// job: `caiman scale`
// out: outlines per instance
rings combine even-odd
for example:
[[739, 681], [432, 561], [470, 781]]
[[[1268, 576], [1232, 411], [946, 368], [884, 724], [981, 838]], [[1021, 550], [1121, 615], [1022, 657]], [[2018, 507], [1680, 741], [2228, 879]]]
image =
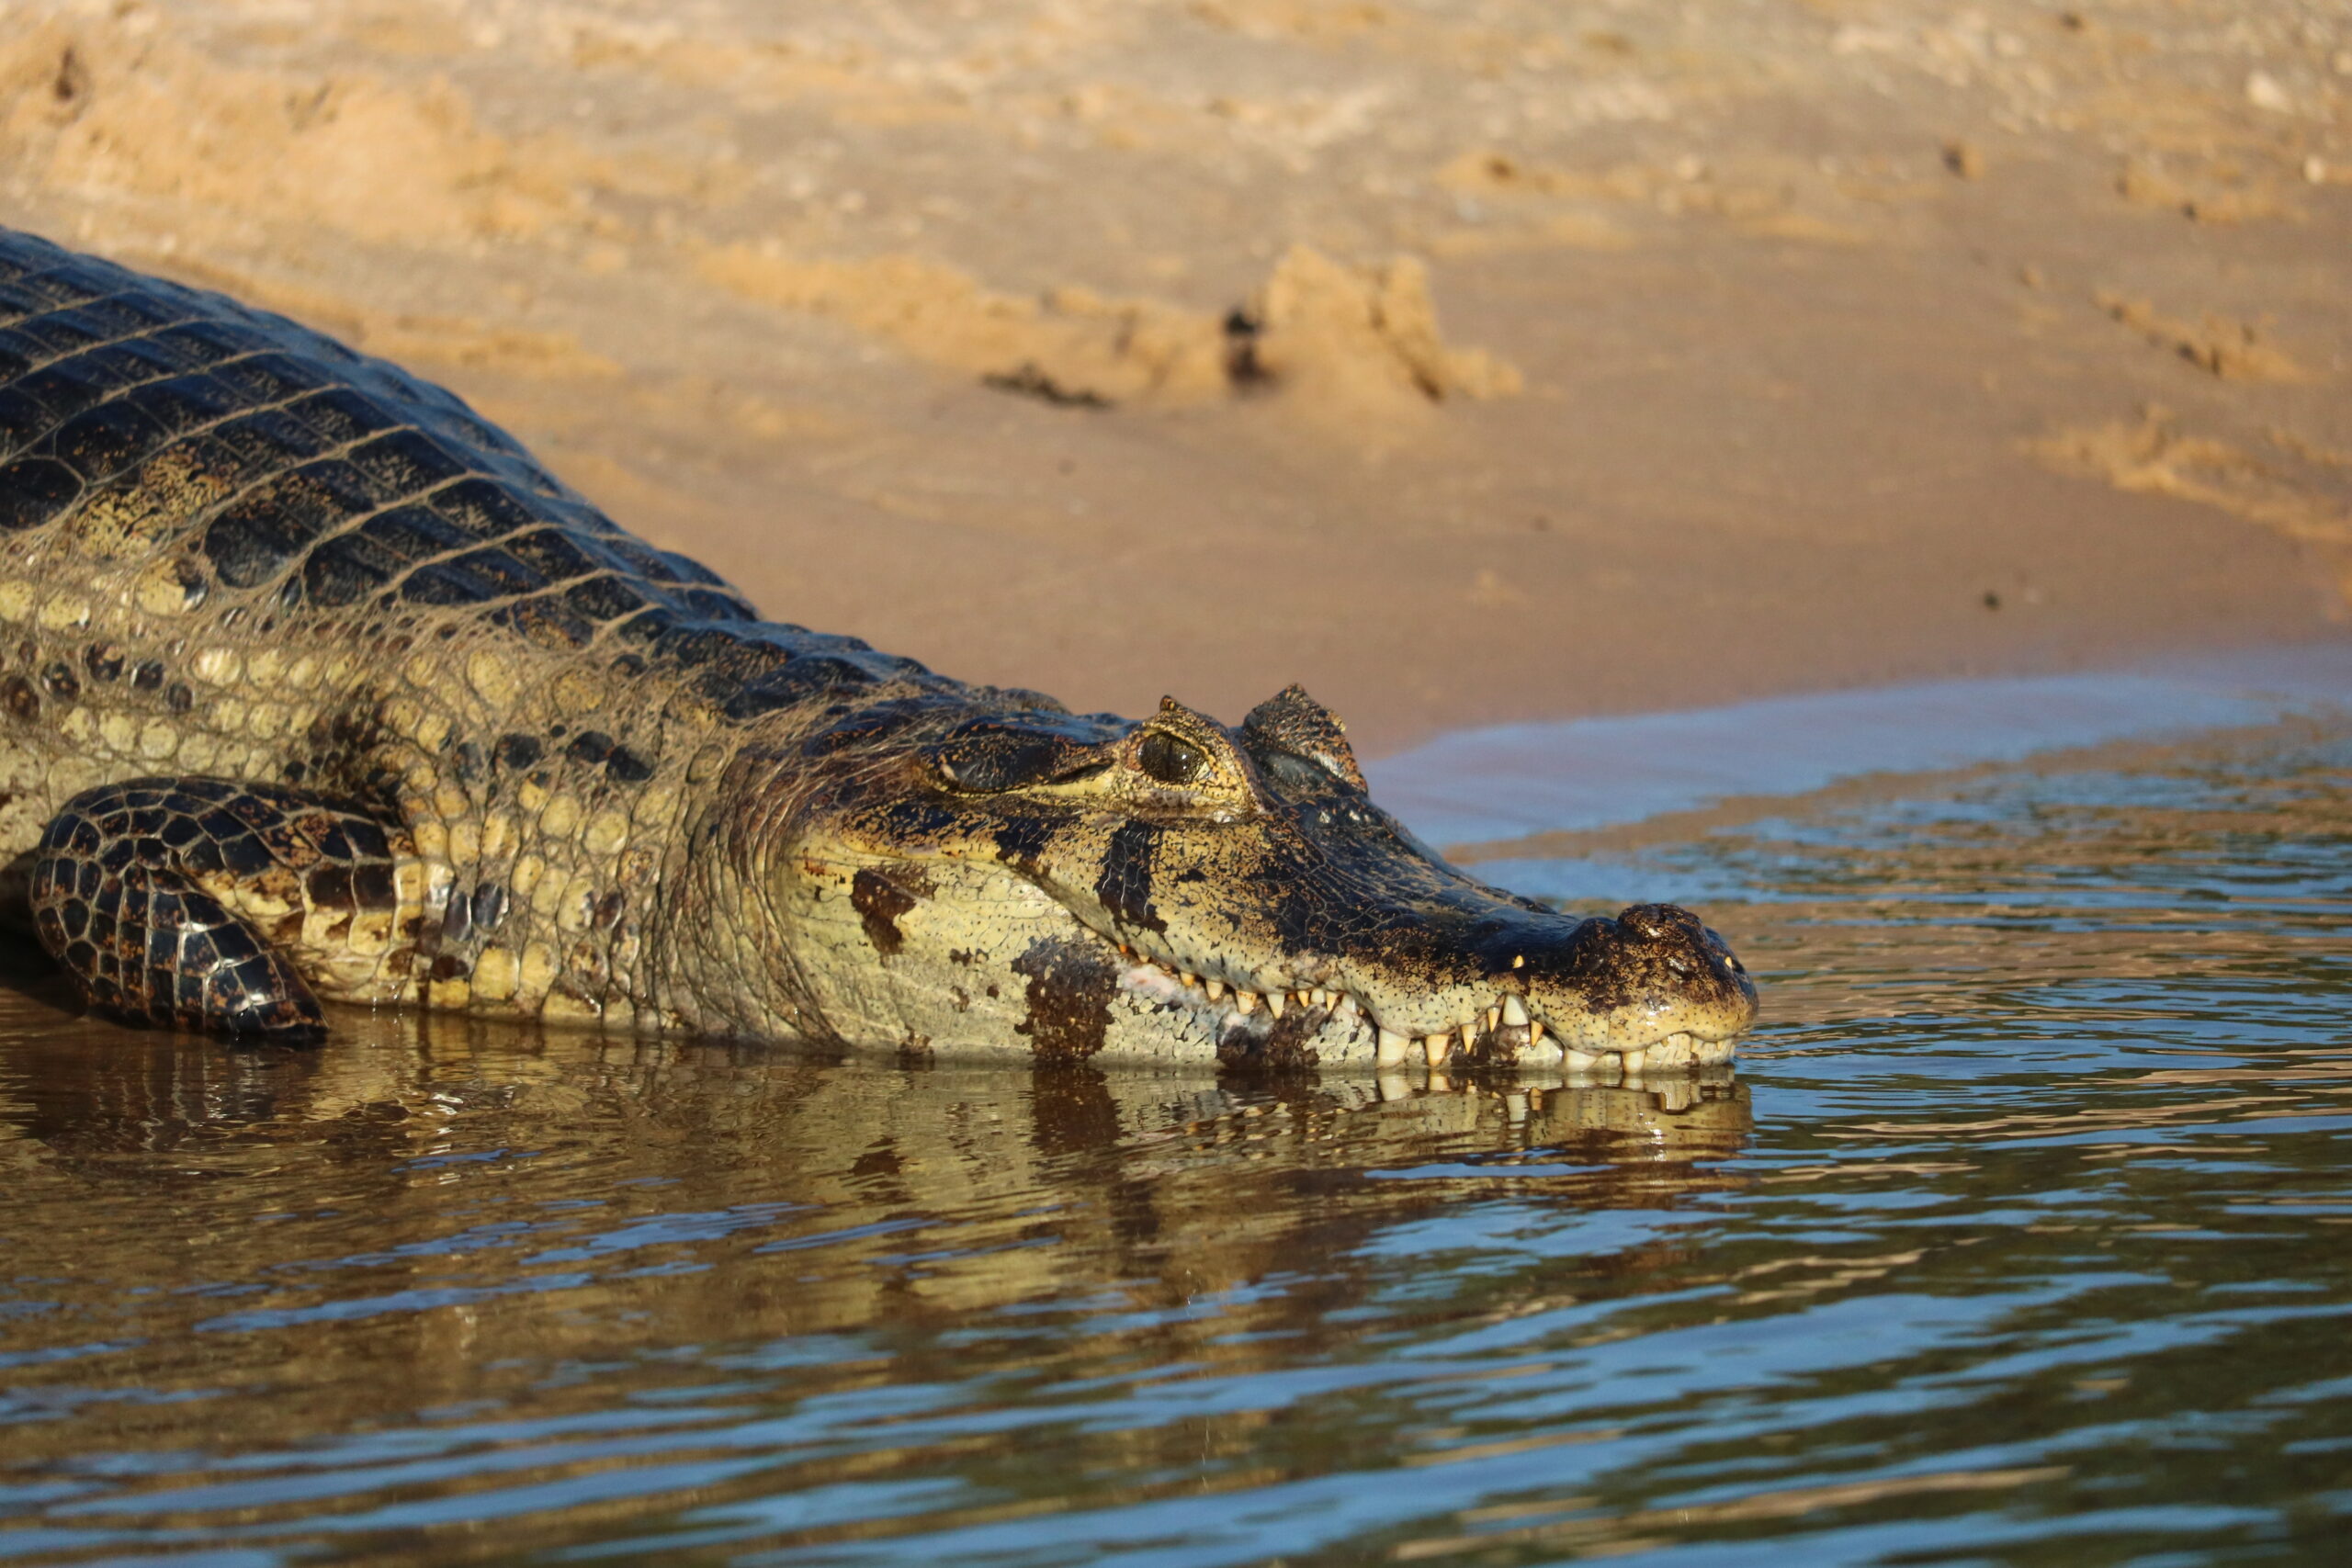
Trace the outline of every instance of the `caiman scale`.
[[1722, 941], [1683, 908], [1649, 905], [1580, 921], [1461, 874], [1372, 803], [1338, 720], [1294, 685], [1229, 728], [1170, 699], [1143, 722], [1071, 713], [1037, 693], [961, 684], [854, 639], [765, 621], [712, 572], [632, 538], [450, 394], [279, 318], [0, 229], [0, 894], [99, 1010], [123, 1020], [294, 1043], [324, 1034], [323, 1001], [405, 1005], [655, 1029], [920, 1049], [1283, 1063], [1522, 1061], [1651, 1070], [1724, 1058], [1755, 1013], [1755, 988]]

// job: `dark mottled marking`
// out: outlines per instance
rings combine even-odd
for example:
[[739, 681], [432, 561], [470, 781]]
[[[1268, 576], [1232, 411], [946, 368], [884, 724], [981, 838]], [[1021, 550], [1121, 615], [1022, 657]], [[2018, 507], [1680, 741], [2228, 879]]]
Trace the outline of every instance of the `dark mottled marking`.
[[898, 844], [916, 848], [944, 839], [962, 824], [954, 812], [934, 800], [920, 797], [885, 801], [865, 813], [863, 819], [875, 832]]
[[801, 744], [802, 754], [811, 757], [822, 757], [854, 749], [878, 744], [934, 716], [938, 708], [935, 696], [887, 702], [865, 709], [847, 712], [834, 721], [816, 728]]
[[1025, 714], [970, 720], [949, 733], [931, 752], [942, 780], [960, 793], [995, 793], [1080, 776], [1109, 765], [1109, 747], [1119, 728], [1067, 715]]
[[101, 682], [112, 682], [120, 678], [126, 666], [120, 649], [107, 643], [93, 643], [86, 648], [84, 654], [84, 666], [92, 680]]
[[1038, 940], [1010, 965], [1026, 979], [1027, 1019], [1014, 1028], [1031, 1040], [1034, 1052], [1043, 1059], [1080, 1060], [1101, 1051], [1106, 1043], [1111, 1006], [1118, 985], [1118, 966], [1103, 944], [1092, 938]]
[[642, 593], [627, 583], [608, 575], [601, 575], [572, 585], [566, 590], [565, 598], [573, 608], [590, 619], [598, 622], [614, 621], [642, 608], [646, 602]]
[[17, 531], [38, 527], [52, 520], [81, 497], [85, 482], [66, 464], [47, 457], [32, 457], [0, 466], [0, 529]]
[[40, 699], [30, 682], [20, 675], [11, 675], [0, 683], [0, 703], [14, 718], [29, 723], [38, 716], [40, 706]]
[[1032, 817], [1014, 817], [997, 826], [992, 835], [999, 856], [1003, 863], [1027, 874], [1035, 874], [1040, 867], [1044, 855], [1053, 840], [1053, 826], [1047, 822]]
[[135, 689], [145, 691], [153, 691], [163, 686], [165, 671], [164, 667], [161, 660], [152, 659], [141, 662], [132, 671], [132, 683]]
[[201, 605], [209, 595], [210, 586], [201, 569], [193, 560], [184, 559], [175, 565], [175, 573], [183, 593], [183, 610], [191, 611]]
[[479, 783], [487, 772], [487, 754], [480, 743], [470, 740], [460, 740], [449, 748], [452, 771], [458, 783], [469, 784]]
[[1168, 923], [1156, 912], [1151, 901], [1154, 854], [1162, 830], [1153, 824], [1136, 819], [1124, 824], [1111, 835], [1105, 852], [1103, 865], [1093, 887], [1097, 897], [1113, 919], [1125, 925], [1164, 933]]
[[500, 737], [493, 749], [493, 758], [499, 766], [512, 772], [523, 772], [537, 764], [544, 755], [545, 746], [537, 737], [521, 733], [510, 733]]
[[303, 595], [311, 603], [327, 608], [356, 604], [390, 580], [395, 559], [367, 537], [348, 536], [325, 541], [306, 559], [300, 580]]
[[194, 704], [191, 689], [185, 682], [173, 682], [165, 690], [164, 698], [167, 710], [175, 713], [185, 713], [189, 711]]
[[[862, 664], [847, 659], [810, 653], [791, 659], [783, 668], [740, 684], [722, 703], [727, 717], [741, 722], [777, 709], [797, 706], [837, 687], [870, 684], [876, 677]], [[715, 696], [722, 694], [723, 687], [711, 693]]]
[[898, 919], [913, 909], [932, 890], [926, 878], [920, 892], [901, 886], [899, 878], [913, 880], [903, 871], [897, 878], [871, 867], [854, 873], [850, 901], [859, 915], [865, 936], [879, 956], [887, 959], [900, 951], [904, 939], [896, 922]]
[[42, 672], [42, 684], [51, 695], [69, 701], [78, 696], [81, 689], [80, 680], [71, 666], [62, 660], [51, 663]]
[[392, 866], [387, 862], [372, 861], [357, 864], [352, 871], [352, 882], [355, 903], [360, 908], [375, 910], [391, 909], [397, 906], [397, 889]]
[[324, 864], [312, 869], [306, 879], [305, 889], [311, 905], [322, 908], [347, 910], [355, 907], [350, 867], [341, 864]]

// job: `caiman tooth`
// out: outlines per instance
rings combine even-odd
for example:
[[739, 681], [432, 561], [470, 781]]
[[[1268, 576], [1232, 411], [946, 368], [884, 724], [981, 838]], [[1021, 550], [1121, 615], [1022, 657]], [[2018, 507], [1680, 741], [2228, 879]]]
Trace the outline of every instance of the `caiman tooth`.
[[1314, 987], [1307, 993], [1309, 1005], [1318, 1008], [1326, 1007], [1328, 1000], [1327, 992], [1319, 987]]
[[1476, 1022], [1466, 1022], [1460, 1027], [1461, 1043], [1465, 1053], [1475, 1050], [1477, 1038], [1477, 1032]]
[[1441, 1067], [1445, 1064], [1451, 1054], [1453, 1037], [1450, 1032], [1428, 1034], [1423, 1042], [1427, 1064], [1432, 1068]]
[[1621, 1053], [1621, 1066], [1624, 1075], [1633, 1076], [1640, 1074], [1645, 1063], [1645, 1049], [1637, 1049]]
[[1545, 1037], [1544, 1024], [1538, 1021], [1531, 1021], [1527, 1025], [1529, 1032], [1528, 1046], [1532, 1049], [1541, 1044]]
[[1487, 1029], [1490, 1033], [1498, 1027], [1501, 1021], [1501, 1011], [1499, 1007], [1491, 1007], [1487, 1010], [1486, 1018]]
[[1407, 1060], [1412, 1044], [1411, 1038], [1382, 1028], [1378, 1032], [1376, 1065], [1383, 1067], [1399, 1066]]
[[1514, 994], [1504, 997], [1500, 1009], [1501, 1022], [1513, 1027], [1529, 1026], [1530, 1018], [1520, 998]]
[[1235, 993], [1235, 1005], [1238, 1012], [1244, 1016], [1250, 1014], [1254, 1010], [1260, 998], [1256, 993], [1246, 989], [1238, 989]]
[[1266, 992], [1264, 998], [1269, 1010], [1274, 1019], [1279, 1020], [1283, 1016], [1286, 1003], [1286, 993], [1278, 989]]
[[1182, 984], [1188, 988], [1192, 987], [1197, 984], [1196, 976], [1193, 973], [1179, 971], [1177, 976]]
[[1359, 1005], [1351, 993], [1340, 992], [1336, 995], [1334, 1009], [1336, 1015], [1352, 1019], [1360, 1012]]
[[1209, 999], [1214, 1002], [1222, 998], [1227, 988], [1225, 982], [1216, 977], [1210, 977], [1204, 981], [1204, 987]]

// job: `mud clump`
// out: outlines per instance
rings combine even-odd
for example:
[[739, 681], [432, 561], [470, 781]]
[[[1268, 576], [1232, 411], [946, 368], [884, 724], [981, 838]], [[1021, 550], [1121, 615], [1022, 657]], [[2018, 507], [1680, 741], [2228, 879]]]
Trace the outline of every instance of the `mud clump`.
[[937, 365], [978, 377], [990, 386], [1069, 407], [1199, 404], [1239, 393], [1270, 394], [1307, 405], [1358, 412], [1409, 409], [1453, 397], [1493, 398], [1520, 390], [1519, 373], [1483, 351], [1449, 348], [1441, 334], [1424, 266], [1409, 257], [1364, 266], [1343, 265], [1305, 245], [1294, 247], [1245, 302], [1216, 315], [1154, 300], [1109, 299], [1085, 288], [1060, 288], [1029, 299], [995, 291], [954, 267], [913, 256], [888, 255], [860, 261], [808, 260], [738, 243], [707, 250], [697, 263], [706, 279], [763, 304], [833, 318]]
[[2198, 322], [2186, 322], [2165, 316], [2147, 301], [2100, 290], [2095, 300], [2113, 320], [2215, 377], [2227, 380], [2294, 382], [2308, 378], [2298, 362], [2267, 340], [2264, 328], [2208, 311]]
[[2195, 222], [2224, 227], [2301, 216], [2298, 209], [2279, 193], [2277, 180], [2250, 179], [2240, 171], [2224, 168], [2192, 176], [2177, 174], [2152, 159], [2129, 162], [2115, 178], [2115, 191], [2125, 202], [2137, 207], [2173, 211]]
[[1195, 401], [1214, 393], [1224, 380], [1215, 328], [1157, 301], [1107, 299], [1085, 289], [1062, 288], [1031, 299], [993, 291], [955, 266], [914, 255], [888, 254], [860, 260], [808, 259], [745, 243], [706, 249], [696, 262], [704, 279], [759, 303], [837, 320], [929, 362], [1038, 396], [1050, 387], [1057, 402]]
[[1484, 351], [1451, 349], [1440, 332], [1424, 265], [1407, 256], [1372, 266], [1346, 266], [1303, 244], [1291, 249], [1248, 306], [1227, 318], [1227, 337], [1240, 341], [1228, 356], [1228, 377], [1245, 384], [1272, 382], [1325, 404], [1360, 406], [1509, 396], [1522, 389], [1519, 372]]

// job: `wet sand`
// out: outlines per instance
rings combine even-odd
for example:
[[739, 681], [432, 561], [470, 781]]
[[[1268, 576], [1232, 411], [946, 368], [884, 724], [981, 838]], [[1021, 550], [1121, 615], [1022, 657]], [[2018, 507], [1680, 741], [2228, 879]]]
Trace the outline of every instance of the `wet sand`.
[[1724, 703], [1799, 689], [2107, 666], [2163, 651], [2344, 637], [2352, 555], [2351, 21], [2283, 5], [1627, 6], [1289, 0], [774, 7], [710, 4], [63, 5], [0, 3], [0, 220], [264, 301], [453, 384], [639, 533], [707, 559], [778, 617], [855, 634], [950, 671], [1133, 713], [1169, 691], [1229, 719], [1293, 678], [1338, 708], [1375, 754], [1459, 727]]

